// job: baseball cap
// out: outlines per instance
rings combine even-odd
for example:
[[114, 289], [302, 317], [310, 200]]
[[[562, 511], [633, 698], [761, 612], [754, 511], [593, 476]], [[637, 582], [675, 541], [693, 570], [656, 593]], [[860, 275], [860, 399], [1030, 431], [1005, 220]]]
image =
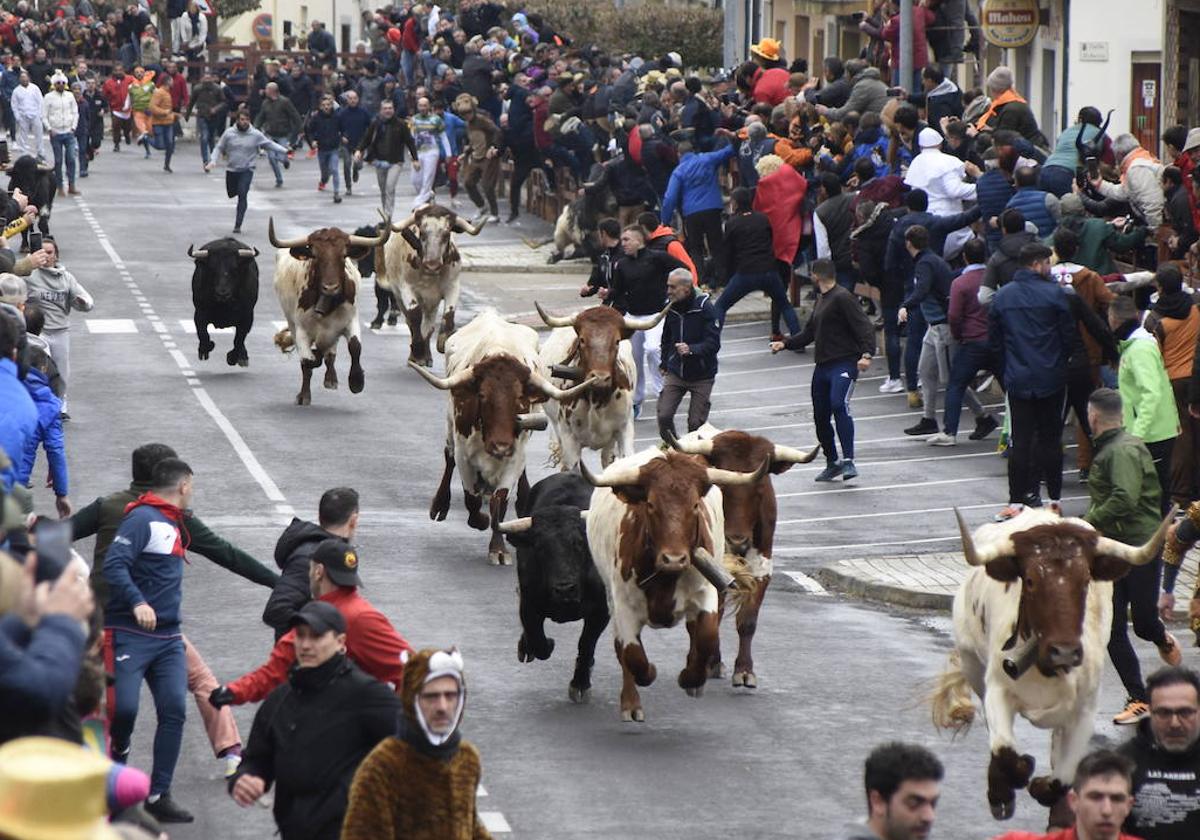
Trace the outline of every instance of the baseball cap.
[[347, 632], [345, 619], [336, 607], [327, 602], [315, 600], [307, 604], [294, 614], [289, 623], [289, 628], [293, 628], [301, 624], [308, 626], [312, 631], [320, 635], [332, 631], [339, 634]]
[[356, 549], [346, 541], [336, 538], [332, 538], [320, 542], [311, 558], [312, 561], [325, 567], [328, 577], [339, 586], [361, 587], [362, 582], [357, 573], [359, 560]]
[[1193, 128], [1188, 132], [1183, 149], [1184, 153], [1200, 147], [1200, 127]]

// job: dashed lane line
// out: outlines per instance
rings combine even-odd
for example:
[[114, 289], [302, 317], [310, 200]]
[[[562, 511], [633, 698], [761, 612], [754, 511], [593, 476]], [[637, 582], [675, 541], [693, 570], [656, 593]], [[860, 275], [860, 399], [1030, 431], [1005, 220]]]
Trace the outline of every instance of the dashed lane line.
[[85, 321], [89, 334], [133, 334], [139, 332], [134, 319], [109, 319], [87, 318]]
[[[276, 513], [292, 515], [294, 510], [276, 483], [270, 476], [235, 427], [217, 406], [196, 376], [191, 364], [171, 339], [168, 329], [141, 291], [126, 268], [124, 262], [84, 200], [80, 199], [76, 201], [83, 212], [84, 218], [146, 317], [155, 332], [163, 342], [164, 348], [174, 361], [196, 399], [225, 436], [251, 476], [259, 485], [268, 499], [275, 504]], [[130, 319], [110, 319], [123, 322], [133, 329], [126, 329], [123, 323], [120, 330], [113, 330], [109, 324], [107, 331], [137, 332], [136, 324]], [[96, 319], [89, 319], [88, 326], [90, 332], [106, 332], [105, 326], [93, 323]]]

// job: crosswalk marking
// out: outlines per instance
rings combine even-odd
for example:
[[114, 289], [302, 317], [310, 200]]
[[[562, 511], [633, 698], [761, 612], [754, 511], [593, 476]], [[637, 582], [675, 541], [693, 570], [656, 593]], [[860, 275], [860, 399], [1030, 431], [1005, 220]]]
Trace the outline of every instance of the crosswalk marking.
[[[194, 320], [188, 319], [179, 319], [178, 323], [182, 331], [187, 334], [195, 335], [197, 331]], [[224, 327], [220, 328], [209, 326], [208, 331], [210, 335], [219, 334], [232, 334], [236, 331], [234, 327]]]
[[89, 333], [94, 334], [119, 334], [138, 333], [138, 328], [133, 319], [109, 319], [87, 318], [86, 322]]
[[485, 811], [481, 811], [478, 816], [487, 830], [493, 834], [504, 833], [511, 833], [512, 830], [507, 821], [501, 812]]

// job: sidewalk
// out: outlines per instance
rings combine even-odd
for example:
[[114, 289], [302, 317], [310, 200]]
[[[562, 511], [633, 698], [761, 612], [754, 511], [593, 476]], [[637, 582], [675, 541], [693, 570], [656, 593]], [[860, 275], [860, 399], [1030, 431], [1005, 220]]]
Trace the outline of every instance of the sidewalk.
[[[830, 589], [871, 600], [912, 608], [949, 611], [956, 591], [969, 570], [961, 553], [944, 553], [911, 554], [886, 557], [842, 560], [818, 569], [813, 576]], [[1186, 621], [1187, 603], [1195, 589], [1198, 552], [1193, 551], [1185, 559], [1176, 584], [1176, 615]]]

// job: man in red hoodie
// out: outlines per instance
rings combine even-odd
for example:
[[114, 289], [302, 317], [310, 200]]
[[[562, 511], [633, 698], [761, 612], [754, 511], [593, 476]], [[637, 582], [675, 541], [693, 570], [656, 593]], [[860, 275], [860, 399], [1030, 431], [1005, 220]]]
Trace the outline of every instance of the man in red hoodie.
[[[316, 549], [309, 562], [311, 590], [314, 598], [332, 604], [346, 618], [346, 652], [349, 659], [374, 678], [400, 691], [403, 669], [402, 655], [413, 649], [384, 615], [357, 593], [361, 582], [358, 573], [359, 558], [355, 548], [343, 540], [335, 538], [323, 541]], [[215, 707], [261, 701], [276, 687], [284, 683], [296, 658], [294, 643], [295, 631], [291, 630], [278, 640], [266, 664], [234, 681], [213, 691], [208, 701]]]
[[1120, 831], [1133, 806], [1132, 779], [1134, 764], [1129, 758], [1109, 750], [1098, 750], [1084, 757], [1078, 765], [1073, 783], [1066, 795], [1066, 802], [1075, 818], [1070, 827], [1044, 834], [1031, 832], [1013, 831], [998, 836], [995, 840], [1141, 840]]
[[122, 64], [115, 64], [110, 77], [102, 84], [101, 91], [108, 103], [111, 115], [111, 128], [114, 145], [113, 152], [119, 151], [122, 135], [127, 145], [132, 145], [132, 125], [129, 101], [129, 89], [134, 77], [126, 74]]

